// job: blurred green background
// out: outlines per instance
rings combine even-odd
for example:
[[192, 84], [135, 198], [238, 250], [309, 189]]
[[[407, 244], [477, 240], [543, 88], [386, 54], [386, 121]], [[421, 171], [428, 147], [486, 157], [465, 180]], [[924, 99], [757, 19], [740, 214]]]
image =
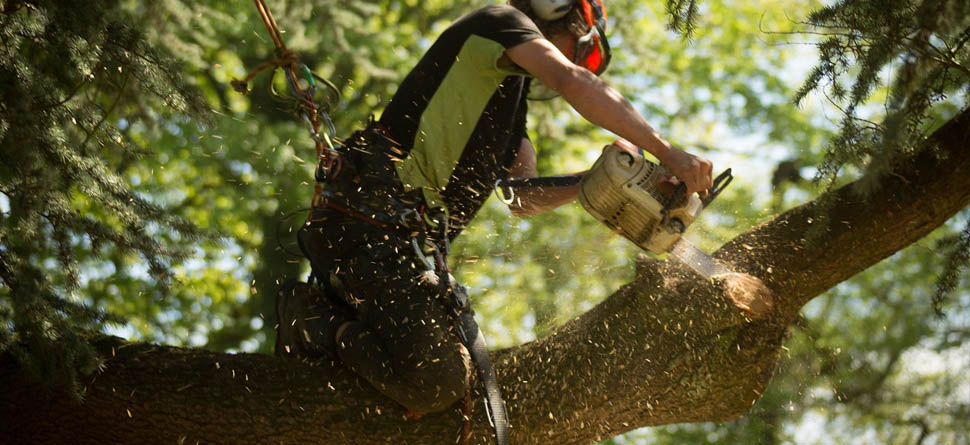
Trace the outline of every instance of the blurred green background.
[[[80, 329], [98, 330], [136, 340], [228, 351], [272, 352], [275, 290], [281, 280], [308, 274], [293, 237], [312, 195], [313, 145], [302, 124], [268, 93], [269, 75], [257, 77], [250, 97], [237, 94], [227, 84], [271, 56], [273, 45], [250, 2], [160, 0], [151, 2], [97, 0], [52, 6], [29, 2], [3, 2], [5, 88], [0, 119], [3, 282], [0, 292], [3, 348], [33, 341], [32, 353], [65, 345], [83, 349], [83, 338], [66, 343]], [[874, 188], [887, 161], [967, 105], [970, 19], [942, 12], [961, 3], [940, 1], [940, 23], [923, 37], [903, 25], [934, 2], [877, 1], [843, 3], [793, 0], [611, 1], [607, 3], [614, 60], [604, 79], [630, 99], [660, 133], [680, 147], [713, 160], [716, 172], [732, 166], [736, 180], [686, 236], [708, 251], [774, 215], [849, 180], [871, 177]], [[734, 422], [675, 425], [633, 431], [603, 443], [813, 444], [818, 443], [967, 444], [970, 436], [970, 285], [957, 254], [966, 250], [970, 213], [966, 209], [933, 234], [811, 301], [792, 330], [774, 380], [747, 416]], [[510, 346], [542, 336], [591, 307], [631, 278], [637, 249], [586, 214], [577, 202], [529, 219], [516, 219], [493, 197], [456, 244], [452, 264], [470, 290], [480, 322], [493, 347]], [[452, 20], [490, 1], [414, 0], [269, 2], [288, 46], [318, 74], [336, 83], [344, 98], [332, 111], [339, 134], [345, 137], [379, 113], [420, 54]], [[538, 152], [540, 175], [585, 170], [614, 136], [583, 121], [561, 98], [530, 104], [530, 134]], [[948, 76], [899, 131], [891, 123], [909, 103], [899, 98], [939, 79]], [[883, 52], [871, 35], [892, 24], [898, 19], [902, 42]], [[82, 356], [36, 365], [42, 373], [97, 363]], [[928, 53], [906, 39], [941, 49], [908, 73], [913, 57]], [[33, 280], [39, 299], [10, 290]], [[842, 8], [841, 14], [810, 15], [823, 7]], [[954, 65], [941, 74], [933, 59]]]

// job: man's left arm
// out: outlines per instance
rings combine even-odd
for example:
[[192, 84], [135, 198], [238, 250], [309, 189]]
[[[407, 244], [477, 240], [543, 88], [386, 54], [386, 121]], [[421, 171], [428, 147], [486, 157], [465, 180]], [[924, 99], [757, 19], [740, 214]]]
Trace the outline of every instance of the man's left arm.
[[[511, 201], [508, 205], [512, 214], [518, 217], [531, 216], [554, 209], [577, 199], [580, 185], [577, 181], [575, 185], [551, 187], [519, 187], [514, 189]], [[524, 179], [537, 177], [536, 160], [536, 154], [533, 146], [528, 138], [522, 138], [517, 155], [509, 174], [509, 179]], [[579, 172], [571, 175], [580, 176], [586, 172]]]

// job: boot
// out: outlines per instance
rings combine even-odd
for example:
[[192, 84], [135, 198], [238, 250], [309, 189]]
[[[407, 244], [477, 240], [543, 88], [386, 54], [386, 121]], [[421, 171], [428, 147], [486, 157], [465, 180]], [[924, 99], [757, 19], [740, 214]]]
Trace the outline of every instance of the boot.
[[274, 354], [281, 357], [306, 358], [314, 359], [326, 357], [332, 360], [337, 360], [335, 335], [337, 330], [343, 323], [354, 319], [353, 314], [349, 312], [346, 306], [335, 304], [316, 287], [296, 280], [288, 280], [281, 288], [277, 296], [277, 337]]

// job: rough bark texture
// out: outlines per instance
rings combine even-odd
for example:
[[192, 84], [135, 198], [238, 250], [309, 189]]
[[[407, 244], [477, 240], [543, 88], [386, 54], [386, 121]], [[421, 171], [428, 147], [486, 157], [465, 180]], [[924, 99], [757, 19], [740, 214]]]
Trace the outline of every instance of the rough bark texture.
[[[759, 318], [732, 299], [724, 286], [697, 278], [679, 264], [640, 259], [636, 279], [590, 311], [542, 339], [495, 353], [494, 360], [510, 409], [513, 443], [586, 443], [644, 426], [684, 422], [728, 420], [742, 415], [759, 398], [772, 375], [788, 327], [804, 304], [824, 291], [926, 235], [970, 202], [970, 113], [964, 112], [935, 133], [932, 139], [941, 149], [924, 151], [881, 180], [881, 190], [862, 199], [848, 185], [748, 231], [722, 247], [715, 255], [766, 283], [775, 311]], [[99, 343], [109, 357], [104, 370], [86, 380], [84, 402], [77, 404], [59, 396], [37, 393], [7, 356], [0, 361], [0, 435], [15, 443], [274, 443], [451, 443], [457, 438], [461, 423], [458, 409], [407, 421], [402, 410], [349, 372], [328, 362], [315, 366], [258, 355], [219, 353], [133, 343], [107, 338]], [[486, 443], [490, 434], [482, 404], [475, 402], [473, 443]]]

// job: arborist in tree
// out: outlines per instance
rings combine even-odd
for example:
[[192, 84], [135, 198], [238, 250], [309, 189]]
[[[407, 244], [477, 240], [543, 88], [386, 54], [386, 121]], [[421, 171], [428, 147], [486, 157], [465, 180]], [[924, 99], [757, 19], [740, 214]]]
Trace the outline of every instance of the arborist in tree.
[[[492, 5], [463, 16], [442, 33], [402, 83], [380, 117], [340, 146], [340, 162], [319, 168], [317, 179], [325, 184], [304, 227], [299, 231], [299, 242], [312, 267], [311, 283], [290, 283], [279, 293], [277, 354], [286, 356], [328, 358], [344, 364], [415, 415], [443, 410], [466, 394], [466, 366], [461, 344], [472, 350], [479, 336], [462, 287], [450, 276], [446, 262], [448, 243], [460, 234], [502, 179], [536, 177], [536, 155], [526, 132], [527, 96], [536, 80], [560, 95], [585, 118], [653, 154], [687, 186], [688, 193], [703, 193], [712, 186], [712, 163], [675, 148], [655, 132], [625, 98], [599, 78], [612, 57], [605, 34], [606, 14], [602, 0], [512, 0], [510, 5]], [[538, 214], [577, 199], [578, 185], [522, 189], [509, 206], [515, 216]], [[479, 377], [495, 378], [479, 364]]]

